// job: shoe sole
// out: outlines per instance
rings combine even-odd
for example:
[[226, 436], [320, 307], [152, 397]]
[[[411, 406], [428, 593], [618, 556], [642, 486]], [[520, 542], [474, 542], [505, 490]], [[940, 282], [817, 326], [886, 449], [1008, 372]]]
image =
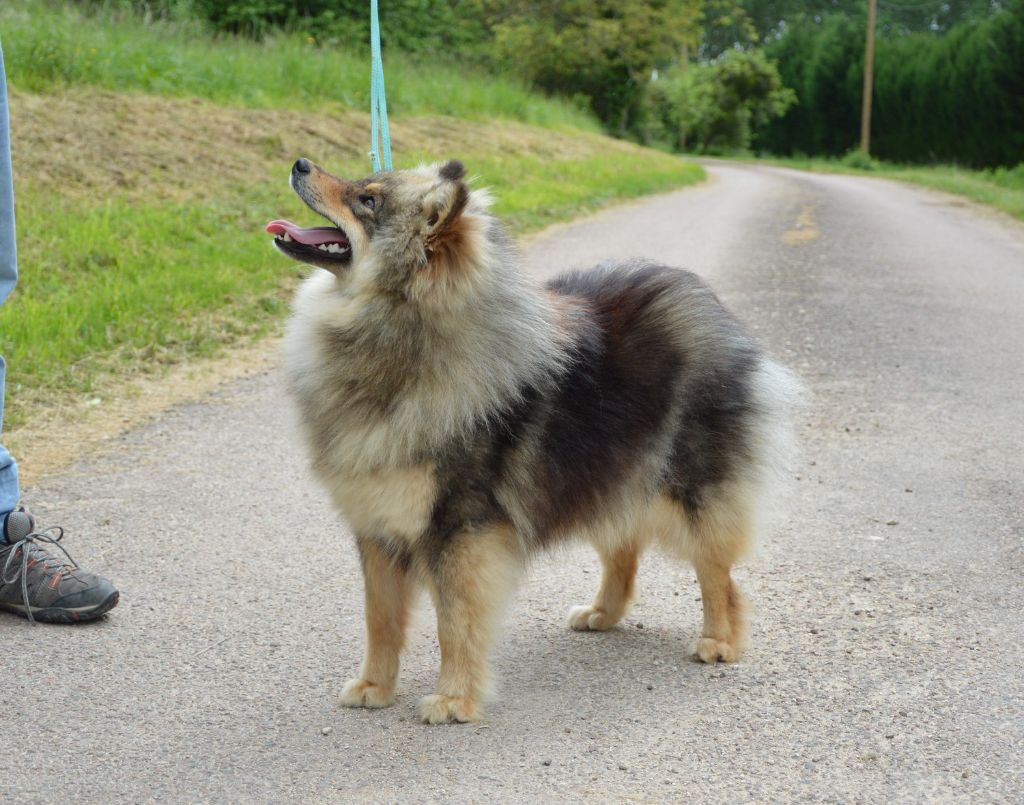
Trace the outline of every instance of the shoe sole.
[[76, 609], [60, 608], [44, 608], [28, 607], [22, 604], [2, 603], [0, 607], [9, 611], [27, 618], [27, 612], [30, 608], [34, 621], [48, 623], [67, 624], [91, 621], [104, 615], [116, 606], [119, 600], [119, 592], [115, 591], [99, 604]]

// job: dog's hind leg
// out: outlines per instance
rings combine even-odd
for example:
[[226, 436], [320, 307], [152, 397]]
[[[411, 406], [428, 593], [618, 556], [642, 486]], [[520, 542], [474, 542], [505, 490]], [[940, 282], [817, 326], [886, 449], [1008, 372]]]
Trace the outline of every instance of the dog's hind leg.
[[392, 705], [399, 671], [400, 655], [404, 642], [410, 606], [415, 587], [408, 565], [408, 557], [393, 557], [376, 540], [359, 538], [358, 542], [365, 585], [366, 651], [360, 677], [347, 683], [341, 695], [341, 704], [350, 707], [386, 707]]
[[429, 562], [428, 582], [437, 612], [441, 665], [436, 694], [427, 696], [419, 702], [421, 719], [430, 724], [474, 721], [480, 719], [483, 701], [489, 691], [489, 655], [501, 610], [522, 570], [522, 562], [512, 530], [506, 527], [489, 527], [453, 535]]
[[690, 554], [701, 590], [704, 615], [702, 634], [693, 648], [695, 658], [707, 663], [736, 661], [741, 657], [748, 644], [748, 606], [746, 598], [731, 576], [731, 568], [737, 559], [747, 552], [751, 538], [751, 521], [740, 501], [731, 509], [728, 503], [721, 502], [690, 521], [692, 543]]
[[590, 630], [601, 631], [610, 629], [618, 623], [625, 614], [633, 594], [634, 582], [639, 563], [640, 550], [637, 544], [631, 542], [618, 546], [611, 550], [598, 548], [603, 568], [602, 577], [597, 595], [592, 605], [575, 607], [570, 611], [569, 624], [572, 629], [583, 631]]
[[719, 660], [730, 662], [738, 660], [746, 649], [748, 640], [747, 612], [748, 608], [745, 596], [730, 576], [730, 566], [710, 560], [702, 560], [694, 563], [702, 594], [704, 617], [702, 634], [694, 647], [693, 652], [696, 658], [706, 663], [713, 663]]

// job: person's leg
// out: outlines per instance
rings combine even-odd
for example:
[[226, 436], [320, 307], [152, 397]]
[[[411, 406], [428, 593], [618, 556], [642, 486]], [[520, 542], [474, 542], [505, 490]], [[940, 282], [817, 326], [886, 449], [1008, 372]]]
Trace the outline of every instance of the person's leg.
[[[82, 570], [58, 544], [64, 532], [60, 527], [37, 529], [34, 517], [23, 507], [18, 507], [19, 494], [17, 466], [7, 450], [0, 444], [0, 608], [34, 620], [63, 623], [91, 620], [107, 612], [118, 603], [119, 593], [107, 579]], [[9, 118], [2, 48], [0, 46], [0, 306], [10, 293], [17, 278], [13, 185], [10, 151]], [[0, 435], [2, 435], [3, 395], [6, 365], [0, 356]]]
[[[13, 184], [10, 153], [8, 107], [2, 45], [0, 43], [0, 305], [5, 300], [14, 286], [17, 276], [17, 269], [14, 215]], [[16, 507], [19, 497], [17, 465], [6, 449], [0, 443], [0, 527], [8, 513]], [[0, 355], [0, 436], [2, 436], [4, 399], [5, 363]]]
[[[8, 513], [16, 508], [19, 498], [19, 490], [17, 466], [13, 458], [0, 443], [0, 528]], [[2, 434], [4, 386], [6, 366], [1, 355], [0, 357], [0, 437]]]
[[17, 265], [14, 210], [13, 179], [10, 152], [9, 119], [7, 93], [2, 44], [0, 42], [0, 305], [5, 300], [13, 288], [17, 278]]

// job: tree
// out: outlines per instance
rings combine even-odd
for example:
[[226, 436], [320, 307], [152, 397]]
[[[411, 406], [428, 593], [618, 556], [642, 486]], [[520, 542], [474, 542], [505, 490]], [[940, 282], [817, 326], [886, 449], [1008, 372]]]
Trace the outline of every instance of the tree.
[[679, 69], [651, 84], [650, 97], [655, 117], [662, 125], [662, 133], [668, 144], [677, 149], [719, 153], [749, 148], [754, 131], [785, 112], [796, 100], [795, 92], [783, 86], [776, 66], [759, 50], [739, 51], [729, 51], [715, 61], [692, 66], [686, 70]]
[[[1007, 0], [999, 12], [960, 23], [945, 33], [902, 34], [892, 29], [877, 37], [876, 50], [872, 152], [880, 158], [908, 162], [949, 161], [974, 167], [1011, 166], [1024, 161], [1024, 0]], [[835, 14], [819, 20], [795, 18], [782, 34], [766, 44], [766, 51], [778, 61], [783, 82], [795, 89], [800, 101], [787, 114], [756, 134], [755, 147], [779, 154], [802, 153], [839, 156], [856, 146], [863, 62], [863, 20]]]
[[592, 109], [605, 124], [620, 134], [626, 134], [638, 118], [645, 87], [654, 70], [675, 64], [684, 46], [696, 47], [701, 0], [539, 0], [535, 2], [491, 2], [487, 13], [494, 35], [495, 58], [501, 66], [515, 71], [546, 91], [587, 98]]
[[[745, 49], [763, 44], [783, 34], [797, 24], [819, 23], [827, 17], [836, 15], [858, 20], [864, 13], [867, 0], [706, 0], [700, 50], [702, 58], [711, 59], [733, 48]], [[1010, 5], [1011, 0], [937, 0], [933, 2], [917, 0], [892, 0], [879, 5], [879, 32], [901, 35], [916, 32], [941, 34], [962, 23], [989, 17]]]

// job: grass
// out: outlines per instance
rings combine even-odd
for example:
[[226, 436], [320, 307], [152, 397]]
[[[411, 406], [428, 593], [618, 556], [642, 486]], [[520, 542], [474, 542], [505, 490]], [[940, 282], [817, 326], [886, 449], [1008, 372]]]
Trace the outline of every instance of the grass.
[[580, 159], [566, 159], [555, 161], [537, 159], [527, 162], [496, 156], [476, 162], [483, 184], [490, 186], [499, 198], [494, 211], [517, 233], [533, 231], [553, 223], [572, 219], [617, 201], [674, 189], [701, 181], [705, 175], [701, 167], [672, 156], [637, 151], [633, 153], [603, 154]]
[[24, 237], [19, 244], [23, 269], [16, 295], [0, 311], [0, 349], [16, 372], [11, 424], [16, 426], [26, 404], [68, 388], [84, 395], [93, 392], [97, 378], [110, 373], [147, 371], [192, 357], [207, 356], [245, 336], [257, 335], [273, 328], [276, 313], [284, 309], [282, 278], [290, 269], [271, 260], [264, 238], [230, 236], [230, 249], [225, 249], [224, 236], [242, 226], [258, 232], [257, 212], [239, 215], [234, 208], [212, 204], [144, 206], [115, 199], [86, 209], [26, 193], [19, 203], [19, 230], [46, 234]]
[[[147, 201], [151, 188], [88, 199], [64, 186], [56, 188], [28, 180], [18, 183], [19, 254], [22, 272], [16, 292], [0, 310], [0, 352], [9, 360], [7, 426], [17, 428], [49, 401], [109, 396], [112, 383], [203, 356], [212, 356], [277, 329], [302, 268], [273, 251], [261, 227], [269, 218], [286, 217], [311, 224], [317, 220], [280, 181], [288, 163], [272, 162], [242, 186], [212, 178], [197, 185], [195, 199]], [[617, 199], [666, 190], [701, 180], [702, 169], [678, 158], [582, 134], [582, 139], [563, 135], [560, 144], [580, 151], [560, 158], [528, 151], [471, 152], [467, 161], [482, 184], [497, 196], [496, 211], [517, 234], [572, 218]], [[340, 159], [339, 169], [356, 168], [366, 160], [362, 156]], [[403, 154], [405, 165], [418, 161], [418, 153]], [[245, 165], [248, 158], [239, 144], [236, 156]]]
[[[325, 105], [361, 110], [369, 107], [369, 54], [362, 44], [322, 46], [310, 37], [282, 34], [260, 43], [233, 36], [212, 36], [195, 23], [172, 21], [147, 21], [131, 13], [102, 7], [88, 14], [80, 5], [41, 0], [5, 0], [0, 8], [0, 26], [10, 82], [24, 90], [45, 94], [69, 86], [87, 86], [176, 97], [200, 97], [219, 103], [257, 108], [323, 109]], [[394, 116], [436, 114], [472, 119], [503, 118], [545, 127], [600, 131], [596, 119], [563, 100], [544, 97], [511, 78], [490, 75], [455, 63], [413, 59], [399, 53], [385, 53], [389, 110]]]
[[992, 170], [973, 170], [947, 165], [931, 166], [897, 165], [867, 158], [858, 152], [852, 152], [842, 159], [810, 158], [806, 157], [757, 159], [757, 161], [781, 166], [821, 172], [836, 172], [875, 176], [908, 182], [949, 193], [966, 197], [974, 201], [994, 207], [1018, 219], [1024, 220], [1024, 162], [1014, 168], [999, 168]]
[[[151, 370], [192, 357], [213, 355], [221, 348], [274, 328], [302, 268], [273, 251], [262, 228], [267, 219], [282, 216], [313, 223], [318, 219], [275, 180], [247, 188], [244, 200], [148, 205], [114, 198], [91, 206], [54, 199], [47, 192], [22, 192], [19, 197], [20, 259], [23, 269], [16, 294], [0, 310], [0, 353], [6, 356], [19, 383], [9, 413], [15, 426], [30, 398], [71, 388], [82, 394], [92, 393], [97, 377], [114, 372]], [[612, 200], [675, 187], [701, 178], [699, 169], [670, 157], [652, 162], [644, 153], [631, 158], [600, 156], [553, 165], [542, 159], [516, 159], [514, 179], [507, 172], [508, 158], [498, 157], [477, 165], [484, 181], [498, 197], [495, 211], [521, 233], [595, 209]]]

